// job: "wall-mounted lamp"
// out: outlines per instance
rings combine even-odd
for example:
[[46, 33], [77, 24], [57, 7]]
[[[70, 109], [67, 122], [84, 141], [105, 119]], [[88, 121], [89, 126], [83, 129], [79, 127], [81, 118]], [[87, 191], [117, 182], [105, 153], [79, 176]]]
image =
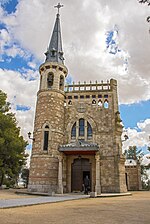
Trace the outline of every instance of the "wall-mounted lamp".
[[129, 139], [128, 134], [127, 136], [125, 133], [124, 138], [122, 141], [123, 142]]
[[36, 139], [31, 137], [31, 132], [28, 132], [28, 138], [34, 141]]
[[81, 159], [81, 155], [78, 155], [78, 159], [80, 160]]

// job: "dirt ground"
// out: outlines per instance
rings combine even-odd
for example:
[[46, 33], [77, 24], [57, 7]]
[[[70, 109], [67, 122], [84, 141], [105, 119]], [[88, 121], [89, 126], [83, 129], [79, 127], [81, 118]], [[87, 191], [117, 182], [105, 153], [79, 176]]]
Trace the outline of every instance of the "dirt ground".
[[15, 189], [7, 189], [5, 190], [0, 190], [0, 200], [3, 199], [7, 199], [5, 200], [9, 199], [22, 198], [32, 197], [36, 197], [38, 196], [33, 196], [25, 194], [18, 194], [14, 193], [17, 191], [20, 192], [24, 192], [28, 190], [24, 189], [21, 190], [20, 188], [19, 190]]
[[91, 198], [72, 201], [52, 203], [48, 204], [24, 207], [9, 209], [0, 209], [0, 223], [3, 224], [150, 224], [150, 192], [133, 192], [132, 196], [117, 197], [109, 198], [97, 198], [93, 199]]

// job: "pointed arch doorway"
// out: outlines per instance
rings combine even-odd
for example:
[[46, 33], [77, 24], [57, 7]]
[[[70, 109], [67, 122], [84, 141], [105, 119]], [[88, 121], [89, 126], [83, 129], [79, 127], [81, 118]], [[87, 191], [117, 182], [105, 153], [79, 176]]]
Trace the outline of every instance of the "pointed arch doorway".
[[91, 162], [90, 164], [89, 159], [82, 158], [78, 158], [73, 160], [75, 161], [72, 163], [71, 178], [71, 189], [72, 193], [73, 191], [75, 192], [82, 191], [82, 187], [84, 178], [87, 176], [89, 177], [90, 181], [91, 184]]

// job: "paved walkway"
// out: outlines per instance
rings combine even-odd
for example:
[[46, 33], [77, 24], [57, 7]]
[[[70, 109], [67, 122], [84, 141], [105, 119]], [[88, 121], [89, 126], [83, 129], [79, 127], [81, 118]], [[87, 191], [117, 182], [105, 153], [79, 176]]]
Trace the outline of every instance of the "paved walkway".
[[[77, 193], [73, 193], [69, 194], [59, 195], [49, 196], [48, 194], [40, 193], [30, 193], [33, 197], [33, 195], [38, 197], [17, 198], [13, 199], [0, 199], [0, 208], [8, 208], [25, 206], [41, 204], [51, 203], [65, 201], [81, 199], [83, 199], [95, 196], [91, 194], [92, 195], [86, 195]], [[132, 194], [129, 192], [125, 193], [113, 193], [97, 195], [96, 197], [102, 197], [100, 198], [107, 197], [114, 197], [125, 196], [129, 196]], [[19, 193], [19, 191], [15, 193], [30, 195], [26, 192], [20, 191]]]
[[0, 208], [8, 208], [24, 206], [34, 205], [39, 204], [43, 204], [55, 202], [59, 202], [63, 201], [74, 200], [86, 198], [88, 198], [91, 196], [89, 195], [77, 195], [71, 194], [73, 195], [54, 196], [42, 196], [33, 198], [27, 198], [11, 199], [1, 199], [0, 202]]

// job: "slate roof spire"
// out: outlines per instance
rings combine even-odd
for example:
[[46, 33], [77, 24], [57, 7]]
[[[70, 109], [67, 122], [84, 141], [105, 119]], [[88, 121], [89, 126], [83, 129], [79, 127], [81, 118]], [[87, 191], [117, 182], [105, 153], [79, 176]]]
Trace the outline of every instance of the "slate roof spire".
[[50, 42], [49, 46], [46, 53], [45, 52], [46, 58], [45, 62], [57, 62], [61, 64], [64, 64], [64, 60], [62, 46], [61, 30], [60, 23], [60, 18], [59, 9], [64, 6], [63, 5], [62, 6], [59, 2], [58, 5], [53, 7], [58, 8], [58, 12], [56, 16], [56, 19], [53, 31]]

